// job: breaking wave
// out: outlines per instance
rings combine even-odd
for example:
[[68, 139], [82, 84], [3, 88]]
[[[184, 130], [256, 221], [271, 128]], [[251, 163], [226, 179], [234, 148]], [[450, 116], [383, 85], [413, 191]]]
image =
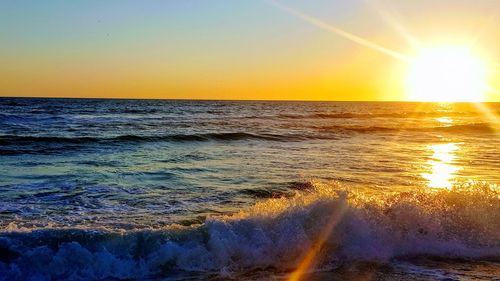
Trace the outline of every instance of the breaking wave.
[[[62, 279], [77, 280], [100, 279], [156, 278], [178, 276], [201, 276], [208, 274], [225, 277], [237, 276], [243, 272], [260, 269], [287, 272], [294, 270], [310, 249], [317, 246], [321, 236], [325, 238], [315, 258], [315, 268], [324, 268], [355, 261], [385, 263], [398, 258], [412, 258], [422, 256], [432, 256], [446, 258], [500, 259], [500, 193], [497, 186], [478, 183], [465, 184], [449, 190], [403, 192], [376, 196], [352, 191], [339, 185], [313, 182], [305, 189], [298, 191], [292, 196], [264, 200], [236, 214], [209, 218], [202, 224], [185, 227], [173, 225], [167, 228], [125, 232], [114, 230], [80, 229], [17, 229], [14, 224], [0, 235], [0, 280], [47, 280]], [[332, 225], [330, 231], [325, 232], [326, 225]]]

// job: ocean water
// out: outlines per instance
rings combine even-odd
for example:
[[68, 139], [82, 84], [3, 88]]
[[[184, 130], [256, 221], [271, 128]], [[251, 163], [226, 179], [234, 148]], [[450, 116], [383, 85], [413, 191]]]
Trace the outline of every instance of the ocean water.
[[491, 280], [500, 276], [500, 170], [499, 103], [469, 104], [423, 103], [194, 101], [0, 98], [0, 280], [134, 280], [263, 279], [280, 280], [292, 277], [302, 265], [304, 279], [329, 280], [361, 279], [424, 280]]

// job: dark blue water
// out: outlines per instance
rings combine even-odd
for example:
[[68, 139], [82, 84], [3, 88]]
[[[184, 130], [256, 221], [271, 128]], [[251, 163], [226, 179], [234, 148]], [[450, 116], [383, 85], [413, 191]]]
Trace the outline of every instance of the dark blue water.
[[[8, 280], [24, 279], [26, 271], [42, 280], [53, 278], [71, 279], [134, 278], [177, 276], [186, 277], [185, 273], [193, 271], [218, 275], [270, 267], [288, 272], [314, 239], [316, 228], [345, 202], [351, 207], [336, 238], [352, 235], [354, 240], [336, 241], [345, 248], [341, 258], [386, 261], [402, 256], [427, 255], [466, 257], [499, 257], [500, 215], [497, 186], [500, 182], [499, 103], [480, 104], [283, 102], [39, 99], [1, 98], [0, 103], [0, 223], [3, 235], [0, 239], [0, 270]], [[340, 197], [346, 190], [358, 199]], [[39, 267], [28, 270], [25, 265], [39, 262]], [[419, 194], [418, 199], [397, 194]], [[347, 226], [354, 221], [364, 229]], [[88, 263], [96, 259], [106, 266]], [[404, 225], [404, 220], [411, 221], [416, 225]], [[369, 207], [371, 201], [383, 203]], [[321, 209], [318, 202], [328, 202]]]

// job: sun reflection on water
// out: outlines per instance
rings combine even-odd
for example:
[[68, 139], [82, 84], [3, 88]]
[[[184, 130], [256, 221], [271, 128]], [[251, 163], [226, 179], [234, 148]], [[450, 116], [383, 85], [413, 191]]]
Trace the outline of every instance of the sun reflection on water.
[[456, 143], [447, 143], [445, 144], [439, 144], [428, 146], [433, 152], [432, 158], [427, 163], [431, 168], [430, 173], [423, 173], [422, 177], [428, 180], [428, 186], [432, 188], [451, 188], [453, 184], [453, 180], [457, 171], [460, 170], [458, 166], [454, 165], [454, 160], [457, 158], [455, 153], [459, 148]]
[[434, 119], [440, 123], [445, 124], [449, 124], [453, 123], [453, 120], [451, 118], [447, 117], [441, 117]]

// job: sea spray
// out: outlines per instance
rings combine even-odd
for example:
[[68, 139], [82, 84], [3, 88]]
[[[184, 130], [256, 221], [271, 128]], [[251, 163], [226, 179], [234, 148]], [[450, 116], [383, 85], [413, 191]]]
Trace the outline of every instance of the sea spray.
[[203, 274], [228, 275], [256, 269], [288, 272], [293, 270], [315, 242], [331, 217], [342, 211], [340, 218], [332, 229], [316, 258], [315, 269], [327, 268], [348, 262], [364, 261], [380, 263], [387, 263], [399, 258], [410, 259], [422, 256], [434, 256], [442, 258], [498, 259], [500, 255], [500, 194], [497, 186], [480, 183], [469, 183], [449, 189], [421, 190], [399, 193], [388, 193], [376, 195], [354, 191], [340, 185], [313, 182], [310, 189], [298, 191], [292, 196], [264, 200], [236, 214], [208, 218], [203, 224], [186, 227], [174, 225], [161, 229], [120, 232], [109, 230], [81, 229], [35, 229], [23, 232], [10, 229], [2, 233], [0, 240], [0, 280], [25, 280], [131, 278], [147, 278]]

